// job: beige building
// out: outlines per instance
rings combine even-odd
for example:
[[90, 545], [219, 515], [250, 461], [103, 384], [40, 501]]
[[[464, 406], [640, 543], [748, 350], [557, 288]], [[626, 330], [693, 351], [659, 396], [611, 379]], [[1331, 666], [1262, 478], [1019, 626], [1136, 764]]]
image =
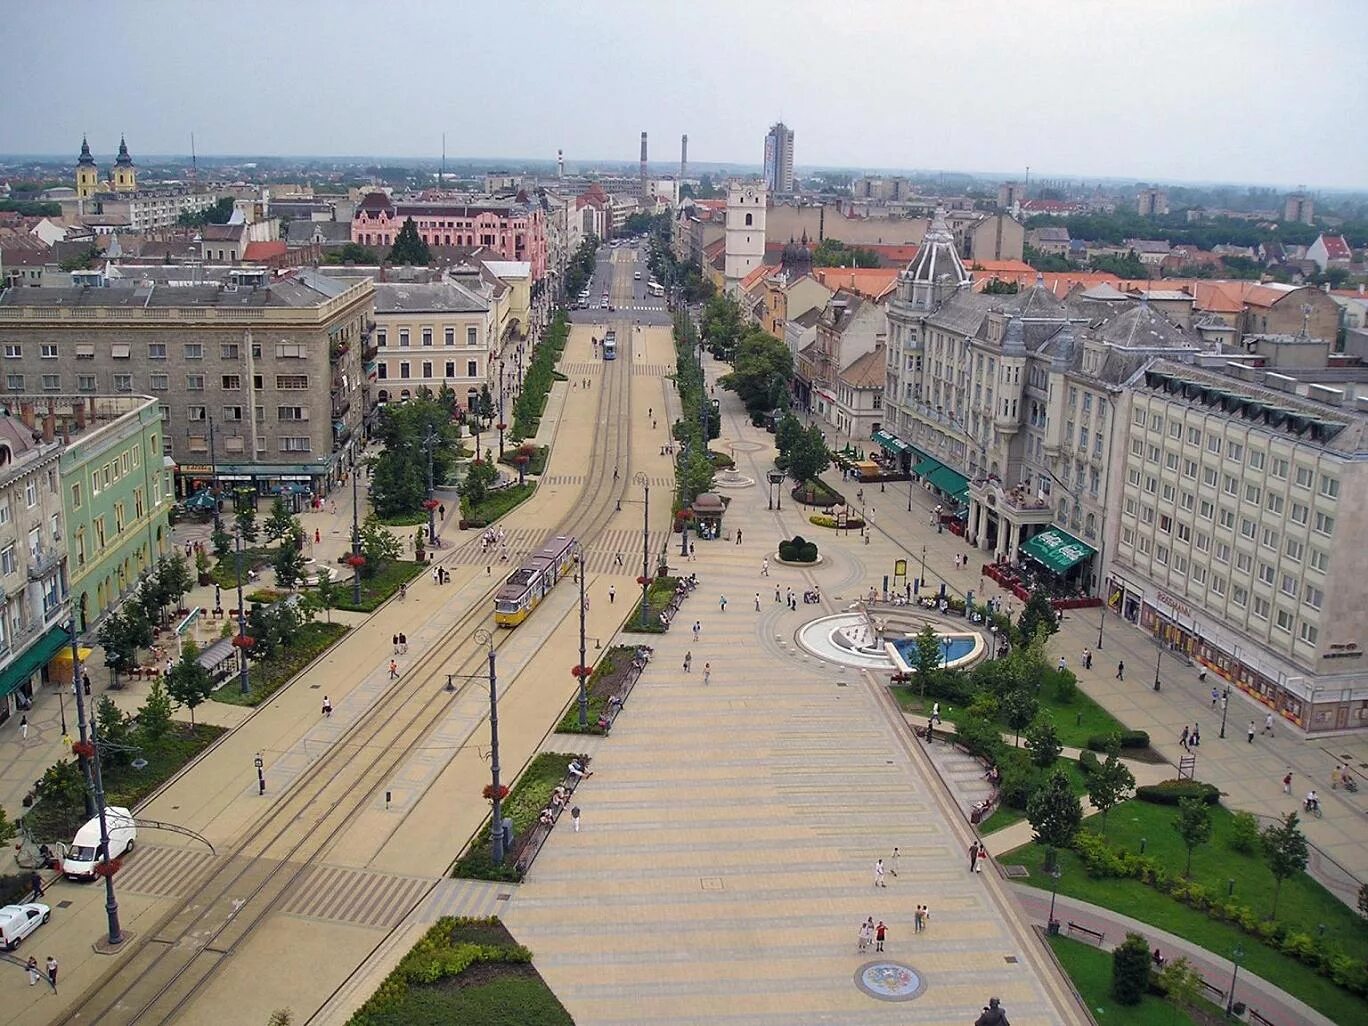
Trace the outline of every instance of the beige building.
[[265, 271], [242, 268], [193, 282], [180, 280], [185, 270], [167, 267], [147, 270], [137, 282], [110, 280], [105, 287], [10, 289], [0, 295], [1, 385], [5, 394], [149, 394], [161, 403], [166, 451], [177, 463], [178, 492], [185, 495], [216, 479], [268, 490], [290, 481], [322, 491], [337, 482], [356, 456], [366, 401], [362, 359], [373, 355], [371, 282], [363, 278], [330, 278], [305, 269], [271, 280]]
[[1115, 526], [1115, 558], [1108, 567], [1107, 598], [1111, 607], [1191, 660], [1226, 678], [1307, 731], [1322, 732], [1368, 727], [1368, 669], [1364, 665], [1368, 570], [1361, 541], [1368, 529], [1368, 413], [1344, 404], [1338, 393], [1312, 385], [1310, 391], [1335, 401], [1323, 402], [1297, 395], [1291, 378], [1245, 370], [1247, 380], [1162, 360], [1153, 362], [1129, 390], [1123, 412], [1124, 442], [1116, 447], [1113, 471], [1120, 483]]
[[857, 358], [841, 371], [837, 377], [833, 408], [828, 418], [837, 430], [853, 438], [868, 438], [881, 427], [883, 411], [884, 369], [885, 361], [885, 338], [878, 337], [875, 349]]
[[403, 401], [426, 389], [437, 392], [445, 386], [453, 389], [462, 407], [467, 407], [483, 386], [493, 387], [490, 371], [491, 338], [497, 338], [496, 314], [490, 302], [471, 290], [448, 279], [431, 283], [378, 282], [374, 286], [376, 356], [375, 361], [375, 397], [378, 402]]
[[[883, 306], [857, 292], [838, 288], [823, 309], [817, 321], [814, 341], [797, 354], [793, 384], [796, 404], [833, 427], [844, 430], [838, 420], [843, 415], [849, 422], [854, 419], [855, 402], [843, 404], [838, 395], [840, 375], [862, 357], [881, 348], [886, 337], [886, 322]], [[865, 373], [863, 369], [859, 376], [862, 381]]]

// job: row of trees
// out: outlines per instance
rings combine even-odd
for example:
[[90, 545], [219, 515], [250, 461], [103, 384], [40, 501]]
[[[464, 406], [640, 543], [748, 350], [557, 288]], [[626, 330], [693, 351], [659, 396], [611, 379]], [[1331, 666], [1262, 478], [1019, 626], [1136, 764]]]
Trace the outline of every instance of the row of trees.
[[827, 238], [819, 242], [812, 252], [812, 262], [815, 267], [839, 267], [872, 268], [880, 266], [879, 256], [873, 251], [855, 246], [848, 246], [839, 240]]
[[678, 288], [684, 302], [691, 304], [711, 300], [717, 293], [712, 280], [704, 276], [700, 268], [692, 263], [681, 263], [675, 258], [667, 223], [665, 232], [651, 234], [648, 268], [652, 276], [659, 282]]
[[116, 684], [120, 675], [136, 666], [137, 650], [151, 648], [155, 628], [166, 627], [168, 619], [168, 609], [175, 608], [193, 584], [190, 568], [183, 556], [177, 555], [163, 558], [148, 572], [127, 601], [118, 609], [106, 616], [96, 634], [105, 654], [105, 665], [112, 671]]
[[714, 468], [708, 454], [707, 443], [720, 434], [720, 416], [707, 396], [703, 374], [698, 359], [701, 342], [698, 332], [684, 310], [675, 314], [676, 366], [675, 384], [681, 399], [682, 417], [673, 425], [673, 436], [680, 446], [677, 460], [677, 505], [681, 508], [701, 493], [711, 490], [714, 478]]
[[595, 236], [589, 235], [583, 242], [568, 262], [564, 284], [565, 296], [569, 298], [577, 296], [590, 281], [594, 272], [599, 241]]

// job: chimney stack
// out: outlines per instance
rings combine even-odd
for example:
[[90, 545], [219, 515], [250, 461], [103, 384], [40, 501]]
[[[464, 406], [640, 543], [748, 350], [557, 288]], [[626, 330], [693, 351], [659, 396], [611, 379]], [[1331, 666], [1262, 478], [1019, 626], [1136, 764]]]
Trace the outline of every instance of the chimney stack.
[[56, 421], [55, 412], [53, 407], [49, 406], [44, 418], [43, 427], [43, 442], [51, 442], [55, 439]]
[[74, 411], [77, 429], [79, 431], [84, 429], [86, 425], [86, 400], [80, 399], [74, 405]]
[[647, 196], [647, 169], [648, 163], [647, 132], [642, 130], [640, 146], [640, 169], [639, 198], [644, 206]]
[[687, 176], [687, 157], [688, 135], [684, 133], [681, 138], [681, 147], [680, 170], [679, 175], [681, 186]]
[[35, 426], [34, 408], [32, 403], [28, 402], [20, 402], [20, 417], [21, 421], [28, 429], [33, 430]]
[[563, 179], [564, 175], [563, 149], [558, 149], [557, 154], [557, 175], [558, 179]]

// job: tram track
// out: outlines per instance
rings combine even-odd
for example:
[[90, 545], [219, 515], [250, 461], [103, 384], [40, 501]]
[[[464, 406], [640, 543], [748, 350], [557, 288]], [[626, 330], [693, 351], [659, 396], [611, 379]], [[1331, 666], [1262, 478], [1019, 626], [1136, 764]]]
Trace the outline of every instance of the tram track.
[[[159, 1024], [172, 1022], [246, 939], [277, 908], [311, 866], [329, 850], [342, 827], [360, 812], [457, 699], [465, 695], [488, 658], [488, 647], [474, 636], [482, 628], [490, 633], [496, 651], [512, 636], [493, 625], [492, 599], [502, 581], [496, 581], [326, 752], [304, 769], [289, 790], [251, 825], [224, 860], [222, 869], [168, 913], [143, 938], [130, 941], [135, 948], [97, 981], [56, 1023]], [[547, 533], [590, 540], [604, 529], [627, 487], [627, 474], [613, 472], [629, 464], [631, 431], [630, 409], [631, 347], [626, 345], [616, 362], [604, 365], [597, 415], [599, 420], [580, 503]], [[465, 683], [452, 694], [442, 687], [453, 668]], [[472, 732], [487, 720], [487, 714], [472, 726]]]

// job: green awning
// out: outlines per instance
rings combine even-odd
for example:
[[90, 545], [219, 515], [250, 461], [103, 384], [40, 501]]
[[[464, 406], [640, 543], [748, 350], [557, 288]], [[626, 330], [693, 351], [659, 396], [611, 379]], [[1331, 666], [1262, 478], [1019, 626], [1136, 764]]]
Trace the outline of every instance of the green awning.
[[70, 643], [70, 634], [66, 628], [59, 626], [52, 628], [37, 641], [21, 654], [0, 673], [0, 698], [8, 695], [24, 684], [36, 670], [48, 663], [59, 650]]
[[1030, 538], [1021, 548], [1022, 553], [1036, 560], [1055, 573], [1064, 573], [1083, 560], [1094, 554], [1095, 549], [1063, 530], [1056, 528], [1052, 528]]
[[939, 461], [929, 457], [926, 457], [913, 467], [912, 473], [921, 477], [928, 477], [935, 470], [940, 469], [944, 469], [942, 464]]
[[933, 470], [927, 477], [928, 481], [936, 488], [948, 496], [957, 497], [967, 492], [968, 485], [967, 478], [940, 464], [937, 469]]
[[909, 449], [908, 445], [890, 433], [881, 430], [871, 435], [871, 440], [887, 451], [901, 454]]

